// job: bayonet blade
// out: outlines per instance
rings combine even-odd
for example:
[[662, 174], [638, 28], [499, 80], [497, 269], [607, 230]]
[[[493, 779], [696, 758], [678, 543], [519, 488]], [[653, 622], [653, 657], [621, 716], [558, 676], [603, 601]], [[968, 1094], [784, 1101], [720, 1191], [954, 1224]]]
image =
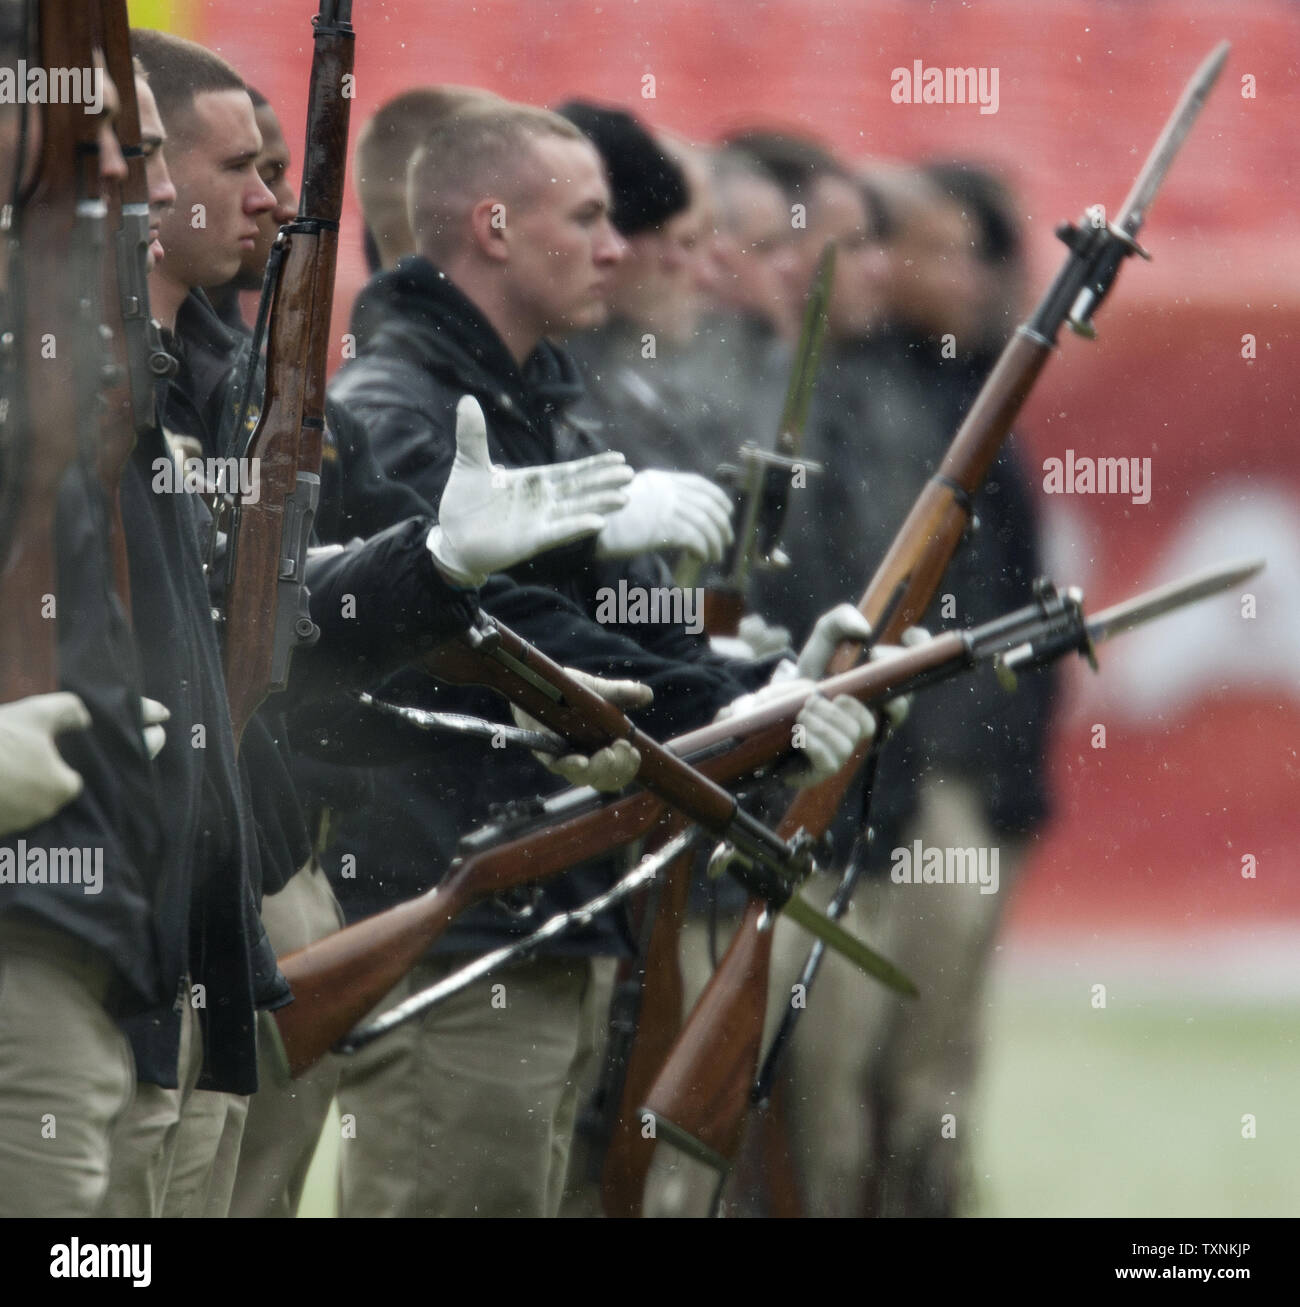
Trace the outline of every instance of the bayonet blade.
[[493, 950], [401, 1002], [366, 1024], [356, 1028], [337, 1045], [336, 1051], [346, 1054], [356, 1053], [383, 1035], [438, 1005], [490, 974], [530, 956], [544, 943], [559, 936], [572, 927], [584, 924], [652, 881], [670, 864], [690, 849], [700, 836], [699, 829], [691, 825], [665, 843], [661, 848], [643, 857], [635, 868], [606, 891], [579, 907], [553, 916], [535, 931], [513, 943]]
[[798, 894], [794, 894], [780, 909], [783, 913], [812, 934], [826, 945], [846, 958], [866, 974], [878, 980], [889, 988], [914, 998], [919, 992], [913, 982], [890, 961], [877, 953]]
[[1219, 43], [1192, 77], [1133, 185], [1116, 220], [1109, 224], [1101, 223], [1123, 243], [1120, 249], [1111, 248], [1093, 270], [1097, 281], [1080, 289], [1068, 317], [1069, 326], [1078, 334], [1091, 339], [1096, 334], [1091, 322], [1092, 315], [1108, 291], [1122, 257], [1135, 252], [1150, 258], [1135, 239], [1146, 220], [1150, 207], [1174, 159], [1190, 131], [1220, 73], [1230, 48], [1229, 42]]
[[833, 242], [827, 242], [821, 254], [808, 291], [802, 324], [789, 377], [776, 444], [776, 453], [786, 458], [794, 458], [800, 449], [819, 366], [835, 272], [836, 250]]
[[1199, 600], [1227, 591], [1257, 575], [1266, 566], [1263, 559], [1251, 559], [1215, 566], [1122, 602], [1094, 615], [1087, 620], [1087, 632], [1094, 642], [1102, 641], [1146, 623]]
[[463, 714], [421, 709], [375, 698], [366, 691], [357, 695], [359, 702], [422, 729], [466, 736], [514, 745], [562, 757], [572, 751], [562, 736], [545, 731], [524, 729]]
[[1122, 207], [1115, 224], [1131, 238], [1135, 238], [1144, 223], [1150, 206], [1161, 186], [1172, 162], [1188, 135], [1223, 67], [1231, 47], [1229, 42], [1221, 41], [1202, 63], [1185, 88], [1178, 104], [1153, 148]]

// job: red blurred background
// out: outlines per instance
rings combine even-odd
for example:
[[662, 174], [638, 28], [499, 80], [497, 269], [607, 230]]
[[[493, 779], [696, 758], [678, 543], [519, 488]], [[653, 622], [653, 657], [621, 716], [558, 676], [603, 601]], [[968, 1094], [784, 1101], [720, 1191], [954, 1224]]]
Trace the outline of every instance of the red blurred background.
[[[536, 0], [356, 0], [357, 86], [353, 130], [390, 94], [427, 81], [470, 84], [541, 105], [576, 95], [627, 105], [652, 124], [706, 142], [731, 128], [758, 123], [806, 129], [851, 158], [967, 158], [997, 167], [1022, 198], [1036, 288], [1060, 263], [1053, 227], [1097, 201], [1116, 211], [1186, 79], [1219, 38], [1234, 44], [1226, 70], [1158, 200], [1142, 239], [1156, 262], [1128, 265], [1100, 318], [1097, 343], [1066, 337], [1020, 425], [1031, 469], [1071, 448], [1079, 455], [1152, 458], [1152, 496], [1144, 506], [1124, 496], [1043, 497], [1054, 579], [1084, 585], [1092, 604], [1104, 604], [1212, 560], [1262, 552], [1271, 566], [1251, 587], [1257, 616], [1245, 617], [1240, 595], [1103, 650], [1101, 678], [1073, 669], [1052, 755], [1058, 811], [1014, 904], [1013, 928], [1036, 935], [1130, 925], [1181, 932], [1300, 923], [1300, 759], [1300, 478], [1293, 455], [1300, 292], [1295, 124], [1300, 123], [1300, 6], [1273, 0], [976, 0], [960, 5], [904, 0]], [[313, 0], [279, 0], [256, 9], [227, 0], [142, 0], [131, 7], [138, 24], [165, 26], [215, 47], [272, 100], [296, 151], [305, 111]], [[999, 108], [892, 104], [890, 72], [919, 58], [929, 65], [998, 68]], [[336, 316], [337, 339], [364, 274], [356, 204], [346, 210]], [[1242, 856], [1257, 858], [1256, 878], [1242, 878]], [[1106, 726], [1106, 748], [1093, 748], [1093, 725]], [[1254, 336], [1255, 358], [1243, 358], [1245, 336]]]

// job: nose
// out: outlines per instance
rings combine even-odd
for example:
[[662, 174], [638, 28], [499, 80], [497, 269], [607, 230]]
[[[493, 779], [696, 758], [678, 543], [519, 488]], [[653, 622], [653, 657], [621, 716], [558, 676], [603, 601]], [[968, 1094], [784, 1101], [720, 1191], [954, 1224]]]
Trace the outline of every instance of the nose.
[[250, 187], [245, 197], [244, 210], [247, 216], [255, 216], [275, 210], [277, 206], [276, 197], [258, 176], [255, 180], [255, 185]]
[[595, 259], [598, 264], [611, 266], [620, 262], [626, 255], [629, 247], [627, 243], [610, 222], [606, 219], [603, 224], [603, 229], [595, 253]]
[[127, 167], [115, 131], [106, 123], [99, 132], [99, 169], [101, 180], [108, 181], [125, 182], [127, 175]]
[[149, 201], [152, 206], [161, 210], [171, 209], [175, 205], [177, 193], [165, 161], [160, 151], [156, 161], [149, 171]]
[[778, 278], [783, 282], [790, 282], [797, 277], [799, 263], [794, 242], [789, 240], [782, 242], [771, 251], [770, 258], [770, 266]]

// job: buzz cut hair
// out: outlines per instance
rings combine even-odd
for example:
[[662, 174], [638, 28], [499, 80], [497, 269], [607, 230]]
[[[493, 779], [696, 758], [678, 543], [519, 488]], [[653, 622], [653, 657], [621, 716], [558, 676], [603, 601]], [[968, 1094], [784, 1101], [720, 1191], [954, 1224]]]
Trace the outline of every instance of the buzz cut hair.
[[472, 106], [501, 103], [493, 93], [477, 88], [443, 85], [413, 88], [400, 93], [383, 104], [364, 125], [358, 138], [354, 156], [353, 180], [366, 227], [372, 232], [382, 266], [389, 266], [414, 249], [407, 204], [407, 176], [412, 158], [433, 130], [450, 115]]
[[144, 67], [162, 119], [171, 141], [184, 140], [190, 128], [194, 101], [200, 94], [233, 90], [247, 92], [248, 88], [237, 72], [222, 58], [199, 44], [171, 34], [149, 29], [132, 29], [131, 38], [134, 53]]
[[469, 216], [481, 199], [497, 197], [520, 208], [529, 204], [543, 180], [533, 147], [547, 138], [579, 142], [596, 153], [588, 138], [569, 120], [548, 110], [505, 102], [467, 107], [449, 116], [429, 134], [410, 162], [407, 180], [408, 213], [417, 253], [442, 266], [467, 242]]

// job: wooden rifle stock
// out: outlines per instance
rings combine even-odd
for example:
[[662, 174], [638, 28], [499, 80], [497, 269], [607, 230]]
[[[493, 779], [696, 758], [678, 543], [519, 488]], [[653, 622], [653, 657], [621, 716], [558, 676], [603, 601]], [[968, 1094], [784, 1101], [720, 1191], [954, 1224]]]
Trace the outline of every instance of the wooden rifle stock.
[[710, 636], [738, 636], [740, 622], [746, 611], [746, 598], [742, 593], [717, 587], [705, 589], [703, 600], [703, 623], [705, 632]]
[[[640, 1187], [625, 1184], [625, 1175], [638, 1164], [643, 1152], [637, 1145], [641, 1127], [637, 1112], [672, 1047], [684, 1014], [684, 982], [679, 960], [681, 925], [686, 916], [694, 853], [681, 856], [666, 868], [650, 926], [649, 939], [639, 960], [640, 980], [636, 987], [634, 1009], [629, 999], [626, 1017], [634, 1031], [621, 1034], [623, 1049], [607, 1049], [608, 1093], [618, 1101], [600, 1104], [610, 1115], [598, 1172], [604, 1214], [612, 1219], [638, 1215]], [[621, 964], [618, 983], [633, 985], [638, 962]]]
[[[346, 1035], [439, 939], [454, 916], [482, 898], [552, 877], [650, 833], [670, 806], [720, 831], [718, 795], [723, 797], [728, 822], [736, 802], [719, 787], [737, 782], [790, 752], [792, 728], [807, 696], [797, 691], [740, 716], [700, 728], [661, 746], [634, 729], [621, 712], [532, 650], [526, 668], [531, 674], [549, 666], [574, 699], [562, 705], [530, 683], [534, 699], [520, 706], [552, 714], [551, 726], [570, 725], [591, 746], [607, 743], [616, 732], [631, 730], [646, 746], [638, 779], [649, 788], [606, 800], [584, 790], [569, 791], [540, 806], [540, 811], [503, 830], [490, 827], [462, 840], [462, 850], [439, 886], [417, 898], [358, 922], [279, 961], [295, 995], [295, 1001], [274, 1013], [293, 1074], [298, 1076]], [[923, 678], [967, 666], [966, 645], [953, 633], [888, 662], [861, 666], [818, 687], [827, 695], [847, 693], [874, 703]], [[457, 640], [428, 656], [441, 675], [495, 686], [526, 699], [509, 668]], [[575, 705], [591, 694], [606, 725], [594, 727]], [[501, 627], [505, 646], [517, 654], [531, 648]]]
[[237, 740], [250, 718], [269, 693], [286, 686], [293, 645], [314, 639], [317, 631], [308, 614], [304, 579], [305, 559], [317, 505], [324, 424], [324, 405], [339, 219], [342, 210], [354, 37], [349, 23], [351, 0], [322, 0], [316, 20], [301, 199], [298, 219], [281, 229], [277, 244], [267, 347], [266, 391], [258, 422], [243, 456], [259, 461], [259, 495], [238, 502], [231, 538], [230, 578], [226, 600], [225, 668], [232, 723]]
[[[22, 260], [13, 260], [9, 297], [17, 337], [2, 420], [0, 546], [0, 695], [6, 701], [58, 689], [57, 622], [48, 619], [45, 596], [58, 594], [55, 516], [60, 485], [69, 466], [79, 457], [97, 462], [92, 438], [94, 385], [86, 372], [100, 347], [95, 310], [99, 292], [98, 243], [102, 227], [96, 118], [70, 97], [41, 107], [42, 146], [29, 187], [21, 194], [13, 220]], [[78, 0], [43, 0], [39, 12], [39, 62], [45, 69], [88, 69], [93, 65], [94, 12]]]

